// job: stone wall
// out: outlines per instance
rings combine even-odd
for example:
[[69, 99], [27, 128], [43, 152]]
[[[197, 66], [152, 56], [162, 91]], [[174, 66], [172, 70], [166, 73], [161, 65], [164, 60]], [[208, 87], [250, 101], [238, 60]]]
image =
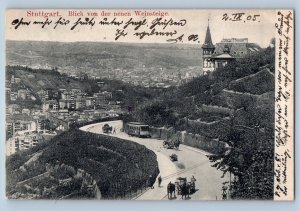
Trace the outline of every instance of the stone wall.
[[226, 145], [225, 143], [220, 141], [216, 139], [209, 138], [198, 134], [186, 133], [185, 133], [183, 137], [183, 144], [200, 149], [215, 154], [219, 154], [223, 152], [224, 152]]
[[229, 114], [229, 115], [233, 113], [234, 111], [234, 110], [229, 108], [213, 105], [207, 105], [203, 104], [201, 107], [201, 111], [209, 113], [216, 113]]
[[193, 147], [209, 152], [209, 153], [218, 154], [224, 151], [225, 149], [226, 144], [216, 139], [210, 138], [206, 136], [197, 134], [187, 133], [184, 131], [175, 131], [174, 128], [159, 128], [151, 127], [150, 130], [151, 137], [154, 138], [165, 140], [180, 140], [181, 143], [185, 145]]
[[161, 128], [150, 127], [150, 134], [152, 138], [160, 139], [161, 137]]
[[206, 122], [199, 121], [195, 120], [188, 120], [187, 124], [190, 129], [190, 131], [194, 133], [196, 131], [201, 131], [201, 133], [198, 133], [201, 135], [212, 138], [216, 138], [223, 137], [221, 136], [227, 134], [230, 123], [230, 119], [228, 118], [223, 118], [223, 120], [222, 121]]

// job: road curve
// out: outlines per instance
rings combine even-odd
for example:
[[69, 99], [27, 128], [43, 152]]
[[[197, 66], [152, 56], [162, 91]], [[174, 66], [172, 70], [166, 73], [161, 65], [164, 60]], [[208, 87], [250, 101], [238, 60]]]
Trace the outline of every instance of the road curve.
[[[165, 149], [162, 144], [162, 140], [149, 138], [139, 138], [130, 136], [119, 130], [123, 127], [123, 123], [120, 119], [116, 121], [112, 121], [92, 124], [81, 127], [80, 130], [87, 131], [93, 133], [102, 134], [102, 126], [106, 123], [116, 129], [116, 134], [109, 134], [110, 136], [114, 136], [123, 139], [141, 144], [145, 146], [156, 154], [162, 180], [163, 178], [161, 187], [158, 187], [157, 182], [154, 185], [154, 189], [150, 189], [141, 195], [135, 198], [137, 200], [168, 200], [166, 188], [169, 181], [175, 182], [177, 177], [185, 177], [189, 180], [193, 174], [196, 179], [196, 187], [197, 191], [189, 197], [190, 200], [220, 200], [222, 192], [222, 184], [227, 178], [221, 178], [222, 172], [212, 167], [207, 157], [208, 153], [192, 147], [181, 145], [179, 150]], [[169, 156], [174, 153], [178, 155], [178, 162], [172, 162], [169, 158]], [[181, 199], [181, 197], [177, 196], [177, 200]]]

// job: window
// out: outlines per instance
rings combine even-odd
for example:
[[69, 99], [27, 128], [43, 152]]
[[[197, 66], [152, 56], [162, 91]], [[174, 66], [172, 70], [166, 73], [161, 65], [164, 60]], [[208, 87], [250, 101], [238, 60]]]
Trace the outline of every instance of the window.
[[203, 65], [205, 67], [207, 67], [208, 63], [207, 65], [207, 60], [205, 58]]
[[149, 127], [147, 126], [141, 126], [140, 129], [141, 127], [141, 131], [148, 131], [149, 129]]

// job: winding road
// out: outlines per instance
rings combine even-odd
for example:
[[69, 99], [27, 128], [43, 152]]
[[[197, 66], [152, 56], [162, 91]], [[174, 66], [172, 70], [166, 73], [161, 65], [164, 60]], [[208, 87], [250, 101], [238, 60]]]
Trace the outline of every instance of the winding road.
[[[150, 189], [134, 199], [139, 200], [168, 200], [167, 193], [167, 184], [171, 181], [174, 183], [177, 177], [186, 177], [189, 181], [193, 174], [196, 179], [196, 192], [190, 196], [189, 200], [221, 200], [222, 188], [222, 183], [227, 180], [228, 181], [227, 177], [221, 178], [223, 173], [210, 165], [212, 165], [207, 157], [208, 153], [198, 149], [181, 144], [179, 150], [167, 149], [163, 147], [163, 141], [158, 139], [133, 137], [119, 130], [123, 127], [123, 122], [120, 120], [115, 121], [105, 122], [93, 124], [81, 127], [81, 130], [93, 133], [102, 134], [102, 126], [107, 123], [116, 129], [116, 134], [109, 134], [110, 136], [114, 136], [123, 139], [135, 142], [145, 146], [156, 154], [162, 181], [161, 187], [158, 187], [157, 180], [154, 185], [154, 189]], [[174, 153], [178, 155], [178, 161], [172, 162], [169, 158], [169, 156]], [[175, 200], [181, 200], [181, 196], [176, 196]]]

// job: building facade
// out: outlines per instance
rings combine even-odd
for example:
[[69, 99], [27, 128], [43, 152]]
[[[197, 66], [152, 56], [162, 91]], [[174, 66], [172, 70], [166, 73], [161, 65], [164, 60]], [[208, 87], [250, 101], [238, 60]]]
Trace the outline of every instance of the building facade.
[[214, 64], [211, 59], [211, 58], [215, 51], [215, 47], [213, 44], [211, 36], [209, 24], [207, 27], [205, 39], [203, 46], [202, 44], [203, 66], [203, 73], [206, 74], [213, 71], [214, 69]]
[[8, 139], [6, 143], [6, 155], [8, 156], [14, 154], [14, 153], [19, 151], [28, 149], [34, 146], [35, 146], [44, 139], [40, 134], [36, 133], [26, 134], [25, 133], [23, 134], [17, 135]]
[[208, 74], [219, 68], [223, 68], [233, 60], [240, 59], [253, 54], [257, 53], [261, 51], [261, 47], [254, 43], [249, 43], [247, 38], [236, 38], [222, 39], [221, 42], [217, 43], [214, 45], [212, 41], [210, 29], [209, 24], [206, 31], [205, 40], [202, 46], [203, 74]]

